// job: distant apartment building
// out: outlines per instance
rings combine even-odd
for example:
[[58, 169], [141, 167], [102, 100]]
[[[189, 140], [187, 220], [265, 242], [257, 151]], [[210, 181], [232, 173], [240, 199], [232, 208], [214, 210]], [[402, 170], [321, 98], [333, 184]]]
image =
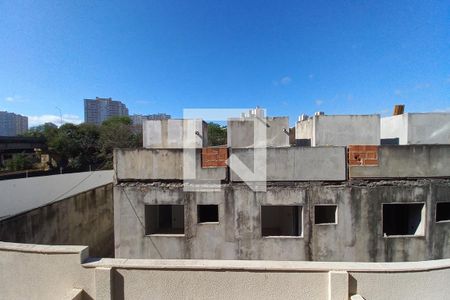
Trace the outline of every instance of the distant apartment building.
[[118, 116], [128, 116], [128, 109], [125, 104], [120, 101], [112, 100], [112, 98], [102, 98], [96, 97], [96, 99], [84, 99], [84, 107], [85, 123], [89, 123], [99, 125], [104, 121], [111, 117]]
[[143, 115], [135, 114], [131, 116], [130, 116], [133, 125], [142, 125], [144, 120], [161, 120], [170, 119], [171, 117], [172, 116], [164, 113], [156, 113], [158, 114]]
[[0, 111], [0, 136], [16, 136], [27, 132], [28, 128], [28, 117], [19, 114], [11, 113], [4, 111]]

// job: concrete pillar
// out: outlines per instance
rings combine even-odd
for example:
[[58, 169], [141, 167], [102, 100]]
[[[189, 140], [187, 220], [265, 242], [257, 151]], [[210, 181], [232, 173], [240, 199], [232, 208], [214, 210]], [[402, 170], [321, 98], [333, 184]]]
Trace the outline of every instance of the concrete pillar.
[[98, 267], [100, 268], [95, 268], [95, 291], [96, 295], [95, 299], [98, 300], [111, 300], [112, 298], [112, 268], [108, 268]]
[[331, 300], [348, 300], [349, 298], [349, 276], [347, 272], [345, 271], [330, 271], [329, 274], [329, 295], [328, 299]]

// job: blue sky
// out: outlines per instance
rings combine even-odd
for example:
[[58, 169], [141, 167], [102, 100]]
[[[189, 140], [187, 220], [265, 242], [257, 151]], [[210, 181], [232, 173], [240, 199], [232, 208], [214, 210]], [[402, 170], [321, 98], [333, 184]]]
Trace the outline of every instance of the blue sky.
[[324, 111], [328, 114], [361, 114], [370, 113], [391, 114], [394, 103], [404, 103], [409, 112], [450, 110], [450, 1], [210, 1], [40, 1], [0, 0], [0, 109], [30, 116], [30, 125], [58, 119], [60, 107], [66, 121], [79, 122], [83, 120], [83, 98], [110, 97], [123, 101], [132, 113], [149, 113], [164, 112], [180, 118], [184, 108], [235, 108], [260, 106], [266, 108], [269, 115], [288, 115], [292, 125], [299, 114]]

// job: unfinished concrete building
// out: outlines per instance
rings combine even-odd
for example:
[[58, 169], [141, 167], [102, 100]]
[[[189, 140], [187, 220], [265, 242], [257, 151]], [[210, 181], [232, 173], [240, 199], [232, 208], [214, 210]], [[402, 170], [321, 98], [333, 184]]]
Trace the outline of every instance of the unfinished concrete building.
[[[115, 253], [117, 258], [240, 259], [334, 261], [415, 261], [450, 257], [450, 145], [416, 145], [394, 146], [377, 145], [380, 137], [375, 134], [363, 145], [336, 145], [308, 147], [288, 147], [283, 139], [272, 139], [271, 126], [268, 122], [264, 160], [254, 160], [260, 149], [248, 147], [256, 142], [248, 138], [245, 130], [229, 130], [228, 141], [239, 141], [240, 147], [230, 145], [226, 148], [197, 148], [187, 157], [194, 169], [194, 178], [186, 179], [186, 162], [185, 149], [175, 148], [120, 149], [115, 151], [115, 185], [114, 189], [115, 231]], [[265, 172], [265, 182], [252, 182], [265, 186], [262, 190], [255, 190], [238, 170], [245, 165], [250, 171]], [[277, 135], [283, 126], [275, 126]], [[380, 119], [362, 116], [361, 119]]]
[[387, 117], [381, 118], [381, 138], [394, 140], [396, 144], [404, 145], [419, 144], [450, 144], [450, 113], [406, 113]]
[[297, 145], [302, 146], [345, 146], [353, 144], [362, 145], [380, 145], [380, 117], [378, 114], [368, 115], [326, 115], [322, 112], [318, 112], [314, 116], [310, 117], [302, 115], [296, 125], [296, 135]]

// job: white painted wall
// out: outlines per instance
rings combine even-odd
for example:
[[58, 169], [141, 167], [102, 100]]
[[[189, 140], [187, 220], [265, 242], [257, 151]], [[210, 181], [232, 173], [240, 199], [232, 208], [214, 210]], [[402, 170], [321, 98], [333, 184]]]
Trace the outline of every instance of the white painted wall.
[[406, 145], [408, 140], [408, 118], [407, 114], [403, 114], [399, 115], [381, 118], [380, 123], [380, 133], [381, 139], [399, 138], [399, 145]]
[[450, 113], [406, 113], [406, 114], [381, 118], [381, 138], [394, 138], [398, 137], [400, 145], [427, 144], [450, 144]]
[[80, 246], [52, 246], [17, 244], [0, 242], [0, 299], [75, 299], [74, 291], [83, 290], [83, 298], [92, 299], [147, 299], [183, 299], [187, 298], [206, 299], [346, 299], [350, 296], [357, 294], [366, 299], [446, 299], [450, 293], [450, 259], [430, 261], [402, 263], [343, 263], [321, 262], [265, 261], [202, 260], [150, 260], [128, 259], [103, 259], [87, 262], [87, 248]]

